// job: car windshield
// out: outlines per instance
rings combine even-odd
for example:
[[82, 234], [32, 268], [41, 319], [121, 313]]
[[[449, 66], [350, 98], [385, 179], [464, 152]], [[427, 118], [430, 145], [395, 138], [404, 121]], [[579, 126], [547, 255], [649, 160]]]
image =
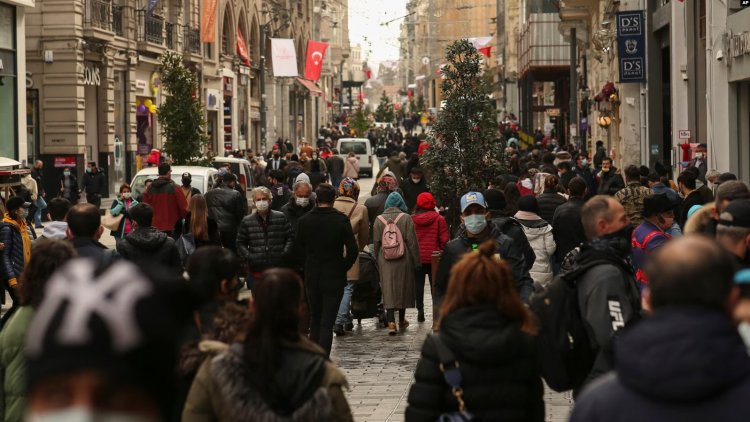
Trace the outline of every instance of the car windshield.
[[231, 163], [216, 161], [212, 161], [212, 165], [215, 169], [220, 170], [226, 165], [229, 164], [232, 173], [236, 175], [240, 175], [240, 170], [239, 163]]
[[[147, 179], [155, 180], [158, 176], [154, 175], [139, 175], [134, 178], [133, 183], [131, 186], [132, 191], [136, 197], [140, 196], [144, 190], [144, 184]], [[192, 175], [191, 187], [198, 189], [202, 194], [204, 189], [204, 177], [201, 175]], [[173, 173], [172, 175], [172, 179], [179, 187], [181, 184], [181, 173], [177, 174]]]
[[345, 155], [353, 152], [358, 155], [367, 155], [367, 147], [365, 142], [344, 142], [340, 144], [340, 154]]

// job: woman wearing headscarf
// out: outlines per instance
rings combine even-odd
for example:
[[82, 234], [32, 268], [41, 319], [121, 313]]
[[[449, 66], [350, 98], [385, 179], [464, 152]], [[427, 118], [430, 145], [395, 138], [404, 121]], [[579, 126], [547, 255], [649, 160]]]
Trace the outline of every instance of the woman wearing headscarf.
[[[360, 192], [360, 188], [356, 180], [347, 177], [340, 182], [338, 189], [338, 196], [334, 203], [334, 208], [348, 217], [360, 252], [367, 246], [369, 231], [369, 224], [368, 211], [366, 207], [357, 203], [357, 200]], [[350, 331], [353, 329], [352, 317], [349, 310], [352, 294], [354, 289], [354, 285], [359, 279], [359, 257], [347, 273], [347, 282], [342, 299], [334, 327], [334, 332], [337, 336], [341, 336], [345, 334], [345, 330]]]
[[[395, 310], [399, 311], [399, 328], [403, 331], [409, 324], [405, 317], [405, 309], [415, 307], [415, 272], [420, 266], [419, 248], [414, 224], [403, 199], [399, 193], [393, 191], [387, 198], [384, 212], [375, 221], [373, 228], [374, 252], [378, 262], [384, 306], [386, 310], [389, 331], [389, 335], [396, 335], [397, 331], [395, 319]], [[394, 246], [397, 242], [403, 242], [400, 253], [391, 251], [389, 246]], [[389, 236], [391, 240], [383, 239], [384, 232]], [[391, 224], [395, 225], [397, 232], [393, 233]]]

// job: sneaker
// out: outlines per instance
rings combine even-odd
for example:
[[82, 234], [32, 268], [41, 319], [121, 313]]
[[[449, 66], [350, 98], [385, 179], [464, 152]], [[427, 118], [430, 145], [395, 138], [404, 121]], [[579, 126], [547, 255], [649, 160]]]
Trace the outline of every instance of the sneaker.
[[345, 331], [353, 331], [354, 326], [353, 322], [347, 322], [345, 326]]
[[388, 325], [388, 334], [391, 336], [393, 336], [397, 334], [396, 322], [390, 322]]
[[340, 324], [335, 324], [333, 330], [333, 331], [336, 335], [337, 336], [344, 336], [345, 334], [345, 332], [343, 326]]
[[409, 322], [408, 320], [404, 320], [399, 322], [399, 327], [402, 331], [403, 330], [409, 326]]
[[424, 311], [420, 310], [418, 313], [418, 322], [425, 322], [425, 318]]

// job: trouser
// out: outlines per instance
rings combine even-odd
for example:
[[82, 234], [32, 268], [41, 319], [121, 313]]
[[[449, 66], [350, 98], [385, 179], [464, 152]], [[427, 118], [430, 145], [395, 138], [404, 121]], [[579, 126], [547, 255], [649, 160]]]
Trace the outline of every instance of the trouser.
[[86, 197], [86, 201], [91, 204], [94, 204], [97, 208], [97, 209], [101, 207], [101, 195], [97, 194], [89, 194], [87, 193]]
[[394, 322], [395, 324], [395, 312], [397, 309], [399, 317], [399, 322], [404, 322], [405, 320], [405, 308], [400, 308], [398, 309], [392, 308], [386, 310], [386, 318], [388, 323]]
[[225, 248], [229, 249], [235, 253], [237, 253], [236, 248], [237, 231], [220, 231], [221, 244]]
[[416, 296], [416, 306], [419, 312], [424, 312], [424, 293], [425, 275], [426, 275], [430, 285], [431, 296], [432, 298], [432, 267], [431, 263], [421, 263], [421, 269], [416, 272], [416, 276], [415, 280], [416, 284], [415, 292]]
[[379, 165], [379, 169], [382, 169], [386, 161], [386, 157], [377, 157], [378, 163]]
[[353, 321], [352, 316], [349, 310], [353, 292], [354, 288], [354, 281], [349, 281], [344, 289], [342, 299], [340, 303], [338, 313], [336, 319], [335, 324], [340, 325], [344, 325]]
[[343, 179], [341, 176], [335, 177], [331, 176], [331, 185], [337, 189], [339, 189], [338, 188], [340, 184]]
[[35, 202], [36, 208], [36, 210], [34, 214], [34, 223], [35, 227], [37, 227], [41, 226], [42, 221], [41, 220], [42, 211], [47, 207], [46, 201], [42, 197], [40, 194]]
[[322, 292], [316, 289], [308, 289], [307, 292], [311, 316], [310, 339], [322, 347], [326, 352], [326, 356], [329, 357], [333, 338], [333, 328], [338, 310], [343, 294], [343, 289], [337, 293]]
[[5, 322], [10, 318], [20, 305], [19, 300], [17, 293], [17, 288], [12, 288], [8, 285], [7, 281], [2, 281], [2, 289], [0, 289], [0, 294], [3, 295], [2, 299], [2, 303], [5, 304], [5, 291], [7, 291], [11, 299], [11, 306], [6, 312], [0, 320], [0, 329], [4, 326]]

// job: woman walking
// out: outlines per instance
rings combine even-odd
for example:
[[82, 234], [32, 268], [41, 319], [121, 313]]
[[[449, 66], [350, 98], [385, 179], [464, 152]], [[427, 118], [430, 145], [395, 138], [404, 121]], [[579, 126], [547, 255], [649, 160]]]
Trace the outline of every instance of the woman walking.
[[351, 151], [345, 161], [344, 170], [342, 176], [344, 178], [349, 178], [357, 180], [359, 177], [359, 171], [360, 167], [359, 162], [355, 153]]
[[60, 178], [60, 190], [58, 195], [68, 200], [73, 205], [77, 204], [80, 197], [80, 193], [78, 184], [76, 176], [72, 172], [72, 168], [65, 168]]
[[116, 231], [111, 231], [111, 235], [117, 239], [122, 239], [133, 230], [133, 224], [128, 211], [139, 203], [132, 196], [131, 187], [125, 183], [120, 186], [119, 195], [112, 203], [110, 211], [112, 216], [124, 215]]
[[374, 251], [378, 261], [381, 279], [381, 286], [388, 324], [389, 335], [397, 335], [395, 316], [398, 309], [398, 326], [402, 331], [410, 324], [405, 318], [405, 309], [415, 307], [415, 271], [420, 262], [418, 243], [414, 224], [403, 199], [399, 193], [393, 191], [388, 197], [384, 206], [385, 210], [375, 221], [373, 229]]
[[[496, 254], [496, 243], [491, 239], [480, 245], [477, 253], [467, 253], [452, 269], [450, 282], [440, 310], [439, 333], [429, 336], [424, 342], [420, 359], [415, 374], [415, 381], [409, 392], [405, 421], [436, 421], [442, 416], [464, 411], [473, 414], [474, 420], [514, 422], [542, 422], [545, 417], [542, 382], [537, 368], [533, 318], [518, 296], [510, 269]], [[454, 368], [460, 372], [460, 395], [445, 381], [442, 368]], [[454, 355], [445, 363], [441, 358], [445, 353]]]
[[425, 276], [427, 276], [432, 288], [432, 257], [433, 253], [442, 251], [450, 238], [447, 223], [444, 218], [435, 209], [437, 205], [432, 194], [428, 192], [417, 195], [415, 212], [412, 218], [415, 225], [419, 249], [421, 268], [416, 274], [415, 286], [416, 302], [418, 313], [418, 322], [425, 322], [424, 307], [424, 288]]
[[182, 416], [184, 422], [213, 420], [223, 421], [278, 420], [313, 421], [353, 421], [352, 414], [342, 389], [348, 387], [347, 381], [339, 369], [327, 359], [324, 351], [300, 333], [300, 311], [303, 299], [302, 284], [296, 273], [287, 269], [271, 269], [264, 272], [253, 288], [253, 315], [244, 342], [234, 344], [224, 353], [203, 363], [198, 372], [191, 388]]
[[174, 229], [175, 238], [178, 238], [184, 234], [192, 234], [195, 242], [196, 249], [205, 246], [210, 245], [221, 246], [220, 235], [216, 221], [208, 215], [207, 203], [203, 194], [191, 195], [191, 197], [186, 215], [184, 219], [177, 222]]
[[553, 272], [550, 260], [556, 250], [556, 244], [553, 237], [552, 226], [546, 221], [539, 216], [539, 206], [537, 198], [530, 196], [524, 196], [519, 199], [518, 205], [519, 211], [513, 216], [521, 225], [529, 243], [534, 251], [536, 258], [529, 272], [529, 274], [536, 284], [543, 286], [549, 285], [553, 278]]

